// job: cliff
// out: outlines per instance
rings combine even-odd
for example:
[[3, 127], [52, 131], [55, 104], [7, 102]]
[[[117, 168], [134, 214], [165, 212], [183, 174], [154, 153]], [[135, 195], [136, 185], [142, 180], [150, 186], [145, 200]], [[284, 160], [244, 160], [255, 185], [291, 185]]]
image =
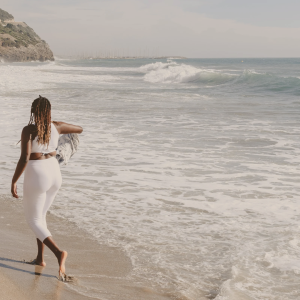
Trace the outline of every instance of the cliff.
[[33, 29], [28, 26], [25, 22], [15, 22], [13, 16], [0, 8], [0, 61], [16, 62], [33, 61], [40, 60], [38, 61], [52, 60], [53, 62], [54, 58], [53, 53], [47, 43], [43, 40], [35, 33]]

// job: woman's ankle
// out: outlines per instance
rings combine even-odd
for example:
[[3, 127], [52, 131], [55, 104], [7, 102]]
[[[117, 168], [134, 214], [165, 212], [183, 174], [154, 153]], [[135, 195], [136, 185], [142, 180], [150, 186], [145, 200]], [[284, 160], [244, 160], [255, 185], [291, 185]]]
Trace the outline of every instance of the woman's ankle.
[[39, 262], [43, 262], [44, 260], [44, 259], [43, 255], [39, 255], [39, 253], [36, 258], [37, 261]]
[[62, 252], [64, 251], [58, 250], [55, 254], [55, 255], [58, 260], [58, 262], [61, 258]]

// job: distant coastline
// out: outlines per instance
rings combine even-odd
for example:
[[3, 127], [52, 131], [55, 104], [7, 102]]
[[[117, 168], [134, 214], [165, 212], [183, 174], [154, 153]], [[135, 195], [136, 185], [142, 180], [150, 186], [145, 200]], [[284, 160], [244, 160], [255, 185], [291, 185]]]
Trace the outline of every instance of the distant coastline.
[[55, 55], [55, 57], [62, 59], [79, 59], [88, 60], [107, 59], [129, 59], [127, 60], [134, 59], [187, 59], [187, 57], [179, 56], [155, 56], [151, 57], [147, 56], [102, 56], [82, 55], [70, 56], [62, 55]]

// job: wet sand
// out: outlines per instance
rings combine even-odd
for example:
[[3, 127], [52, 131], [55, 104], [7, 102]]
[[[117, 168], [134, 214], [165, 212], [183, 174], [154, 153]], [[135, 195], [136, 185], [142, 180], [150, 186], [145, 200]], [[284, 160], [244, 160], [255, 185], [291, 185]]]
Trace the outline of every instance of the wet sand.
[[73, 282], [63, 283], [57, 279], [58, 267], [55, 257], [47, 248], [45, 252], [45, 260], [47, 264], [45, 268], [24, 263], [35, 258], [37, 250], [35, 237], [29, 228], [23, 215], [22, 200], [14, 200], [9, 196], [0, 197], [1, 208], [0, 213], [0, 278], [1, 300], [12, 299], [16, 300], [23, 299], [43, 299], [47, 300], [58, 299], [68, 300], [87, 299], [114, 299], [133, 300], [137, 299], [154, 300], [172, 299], [171, 297], [150, 287], [144, 286], [130, 279], [130, 273], [132, 269], [131, 261], [121, 249], [100, 244], [87, 233], [68, 221], [58, 218], [49, 213], [47, 217], [48, 226], [56, 242], [62, 250], [68, 250], [67, 274], [74, 276]]

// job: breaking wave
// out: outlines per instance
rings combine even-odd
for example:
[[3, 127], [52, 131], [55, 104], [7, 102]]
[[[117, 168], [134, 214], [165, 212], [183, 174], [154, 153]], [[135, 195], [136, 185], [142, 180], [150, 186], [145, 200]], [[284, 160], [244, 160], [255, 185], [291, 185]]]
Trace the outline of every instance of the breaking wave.
[[179, 64], [169, 60], [167, 63], [158, 62], [145, 65], [140, 67], [141, 72], [145, 73], [144, 78], [145, 81], [153, 83], [195, 83], [201, 85], [215, 86], [225, 84], [230, 84], [240, 86], [247, 86], [259, 91], [260, 90], [265, 90], [279, 92], [290, 92], [297, 95], [300, 95], [300, 77], [289, 76], [289, 77], [280, 76], [268, 73], [260, 73], [251, 69], [247, 69], [240, 73], [230, 73], [222, 71], [198, 68], [185, 64]]
[[175, 62], [161, 63], [163, 62], [158, 62], [150, 64], [140, 67], [141, 71], [145, 72], [144, 80], [149, 82], [156, 83], [194, 83], [192, 82], [207, 84], [217, 85], [226, 83], [235, 79], [236, 75], [232, 74], [217, 72], [213, 70], [201, 69], [189, 65], [183, 64], [178, 64]]

